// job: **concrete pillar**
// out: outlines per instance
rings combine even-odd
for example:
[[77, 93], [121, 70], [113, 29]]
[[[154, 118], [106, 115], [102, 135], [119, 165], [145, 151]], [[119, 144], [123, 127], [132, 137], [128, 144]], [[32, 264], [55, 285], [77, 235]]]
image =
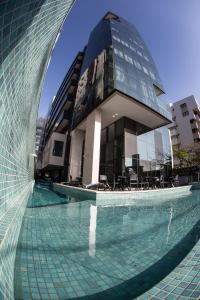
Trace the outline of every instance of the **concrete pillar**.
[[82, 153], [83, 143], [85, 135], [85, 132], [81, 130], [77, 129], [75, 129], [72, 131], [71, 138], [70, 159], [70, 176], [72, 176], [72, 180], [76, 179], [76, 177], [80, 177], [81, 175], [81, 167]]
[[87, 117], [86, 124], [85, 145], [84, 157], [83, 172], [83, 183], [86, 184], [91, 184], [98, 183], [99, 181], [99, 173], [100, 153], [100, 149], [101, 127], [101, 111], [99, 110], [95, 110]]

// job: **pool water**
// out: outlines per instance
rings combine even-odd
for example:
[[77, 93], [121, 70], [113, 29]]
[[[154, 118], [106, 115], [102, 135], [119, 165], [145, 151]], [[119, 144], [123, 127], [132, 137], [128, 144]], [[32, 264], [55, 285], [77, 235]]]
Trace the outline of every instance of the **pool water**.
[[165, 200], [157, 202], [153, 199], [133, 201], [133, 205], [123, 206], [123, 202], [119, 205], [107, 206], [96, 205], [95, 200], [83, 200], [57, 194], [47, 188], [35, 186], [33, 196], [29, 201], [23, 221], [17, 251], [15, 267], [15, 299], [133, 299], [138, 298], [168, 275], [182, 260], [190, 251], [200, 238], [200, 191], [194, 191], [184, 197]]

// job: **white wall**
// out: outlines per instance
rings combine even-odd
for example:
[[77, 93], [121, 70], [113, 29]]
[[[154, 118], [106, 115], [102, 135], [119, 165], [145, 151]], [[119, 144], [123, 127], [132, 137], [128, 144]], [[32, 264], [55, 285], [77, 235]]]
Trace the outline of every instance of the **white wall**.
[[[64, 166], [64, 160], [66, 141], [66, 136], [67, 135], [54, 132], [49, 139], [44, 149], [43, 155], [43, 159], [42, 166], [43, 168], [49, 165], [62, 166]], [[64, 143], [63, 148], [62, 157], [55, 156], [53, 155], [54, 141], [61, 141]]]
[[85, 132], [81, 130], [77, 129], [74, 129], [71, 134], [71, 139], [70, 158], [70, 176], [72, 176], [72, 180], [75, 180], [76, 178], [81, 176], [81, 167], [82, 153], [83, 143], [85, 135]]

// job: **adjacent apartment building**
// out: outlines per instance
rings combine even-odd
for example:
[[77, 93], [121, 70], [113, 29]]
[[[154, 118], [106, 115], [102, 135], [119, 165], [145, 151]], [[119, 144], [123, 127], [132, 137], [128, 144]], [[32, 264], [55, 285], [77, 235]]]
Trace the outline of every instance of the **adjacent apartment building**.
[[173, 122], [169, 125], [172, 147], [174, 151], [181, 149], [190, 147], [196, 145], [200, 145], [200, 108], [194, 96], [192, 95], [174, 103], [170, 105], [172, 116]]
[[68, 168], [69, 155], [70, 149], [70, 131], [75, 101], [76, 93], [78, 85], [78, 81], [80, 77], [80, 72], [82, 64], [84, 52], [79, 52], [75, 58], [64, 79], [56, 95], [53, 99], [50, 105], [46, 120], [46, 123], [42, 141], [42, 168], [44, 172], [48, 172], [53, 179], [60, 180], [67, 180]]
[[42, 137], [43, 137], [45, 125], [46, 119], [41, 117], [39, 118], [38, 119], [36, 125], [36, 141], [35, 150], [35, 154], [38, 156], [40, 149], [39, 150], [40, 146]]
[[[91, 32], [88, 43], [83, 52], [79, 53], [75, 61], [80, 55], [81, 59], [74, 87], [67, 85], [67, 89], [63, 89], [63, 83], [55, 99], [49, 114], [45, 131], [46, 149], [49, 142], [57, 133], [65, 135], [65, 144], [63, 140], [62, 152], [63, 159], [61, 168], [65, 174], [64, 179], [82, 177], [84, 185], [99, 182], [99, 174], [106, 174], [111, 180], [116, 176], [126, 174], [131, 168], [136, 174], [162, 169], [165, 162], [165, 156], [171, 152], [169, 133], [166, 127], [171, 121], [171, 115], [166, 106], [159, 98], [164, 91], [156, 66], [148, 49], [136, 28], [130, 23], [109, 11]], [[47, 165], [45, 157], [54, 155], [55, 141], [53, 141], [54, 147], [49, 148], [49, 154], [43, 153], [44, 169]], [[69, 88], [73, 94], [72, 103], [68, 109]], [[72, 71], [68, 77], [74, 76]], [[68, 123], [63, 124], [64, 120]]]

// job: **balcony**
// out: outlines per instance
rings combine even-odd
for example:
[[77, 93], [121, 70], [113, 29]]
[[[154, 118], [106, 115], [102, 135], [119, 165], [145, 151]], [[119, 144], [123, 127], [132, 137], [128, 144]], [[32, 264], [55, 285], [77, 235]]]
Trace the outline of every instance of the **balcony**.
[[199, 140], [200, 138], [200, 133], [198, 129], [196, 130], [198, 131], [193, 132], [193, 136], [194, 140]]
[[179, 134], [172, 136], [171, 137], [172, 146], [174, 146], [180, 144]]
[[55, 132], [62, 133], [64, 132], [62, 131], [66, 129], [65, 128], [69, 125], [70, 117], [71, 119], [71, 114], [69, 110], [63, 110], [61, 114], [56, 122], [55, 127]]
[[172, 138], [178, 136], [179, 136], [179, 134], [177, 130], [176, 129], [174, 130], [170, 130], [171, 139]]

